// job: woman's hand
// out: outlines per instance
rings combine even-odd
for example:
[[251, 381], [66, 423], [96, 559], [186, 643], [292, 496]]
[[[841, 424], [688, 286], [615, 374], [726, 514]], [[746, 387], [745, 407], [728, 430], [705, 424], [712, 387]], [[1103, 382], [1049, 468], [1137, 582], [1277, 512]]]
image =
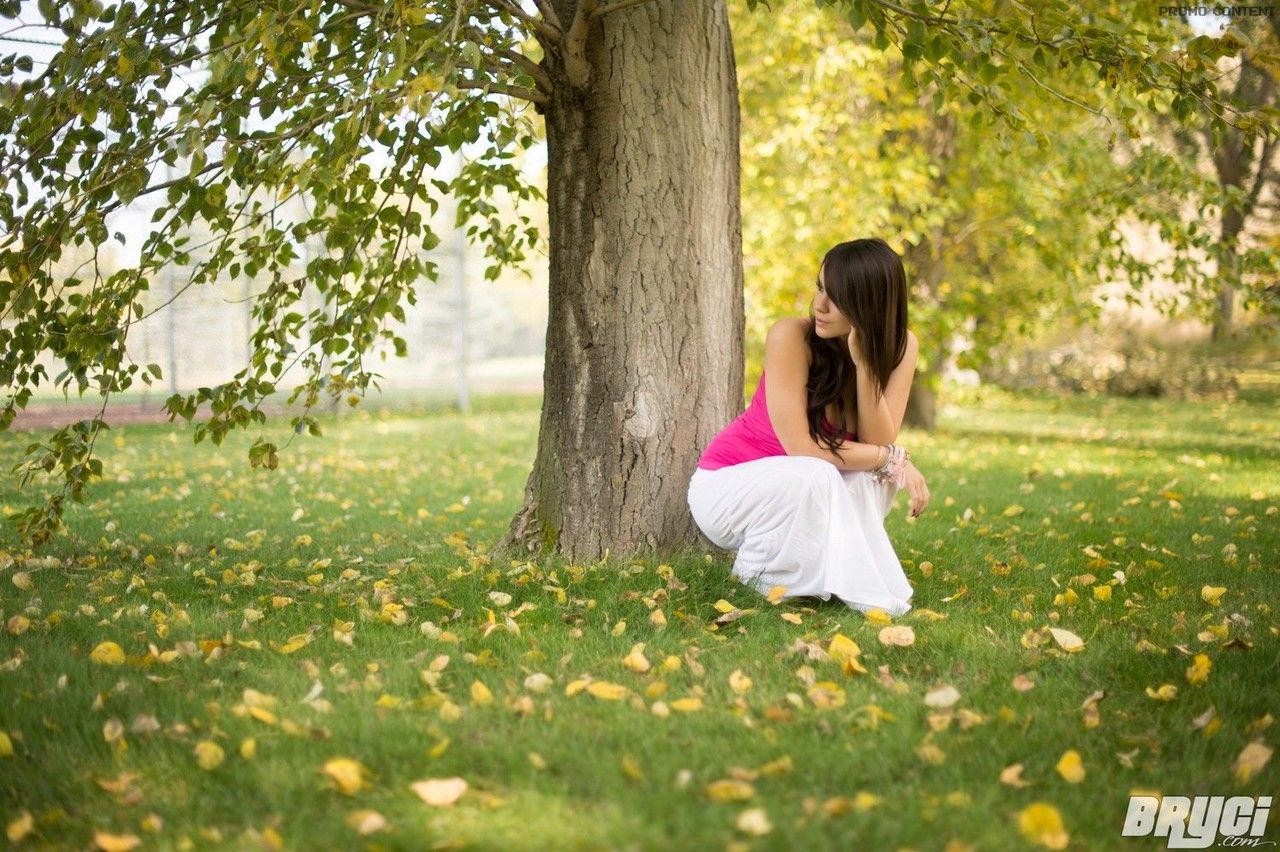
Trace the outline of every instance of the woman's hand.
[[929, 502], [930, 494], [923, 476], [911, 461], [907, 461], [905, 467], [905, 487], [910, 497], [909, 511], [910, 517], [918, 517]]

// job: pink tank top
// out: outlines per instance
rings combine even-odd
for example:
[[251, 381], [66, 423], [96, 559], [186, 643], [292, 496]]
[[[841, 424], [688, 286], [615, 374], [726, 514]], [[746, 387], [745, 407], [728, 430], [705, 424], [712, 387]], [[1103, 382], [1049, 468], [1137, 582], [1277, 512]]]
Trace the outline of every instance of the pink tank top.
[[[706, 447], [699, 460], [698, 468], [712, 470], [770, 456], [787, 454], [778, 440], [770, 421], [766, 406], [765, 377], [763, 370], [758, 385], [749, 404], [743, 413], [721, 430]], [[835, 426], [825, 416], [821, 419], [823, 427], [834, 433]], [[846, 440], [856, 439], [855, 433], [845, 432], [843, 436]]]

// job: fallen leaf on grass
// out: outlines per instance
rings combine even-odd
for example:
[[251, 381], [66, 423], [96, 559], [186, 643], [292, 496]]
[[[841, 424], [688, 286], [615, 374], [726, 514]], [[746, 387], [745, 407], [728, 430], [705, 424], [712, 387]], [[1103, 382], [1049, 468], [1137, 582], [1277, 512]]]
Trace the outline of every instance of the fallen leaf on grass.
[[8, 823], [6, 830], [7, 839], [12, 843], [17, 843], [26, 837], [34, 828], [34, 818], [30, 811], [24, 811], [18, 817]]
[[650, 670], [651, 664], [644, 654], [645, 643], [636, 643], [623, 660], [623, 664], [631, 671], [639, 673], [644, 673]]
[[760, 808], [752, 808], [740, 813], [735, 822], [736, 827], [742, 832], [756, 836], [762, 836], [771, 832], [773, 828], [765, 811]]
[[1206, 585], [1201, 588], [1201, 597], [1203, 601], [1213, 606], [1219, 606], [1221, 602], [1221, 598], [1227, 590], [1226, 587], [1217, 587]]
[[1082, 704], [1083, 720], [1084, 726], [1091, 729], [1096, 728], [1100, 725], [1100, 714], [1098, 706], [1099, 702], [1107, 696], [1106, 690], [1099, 690], [1092, 693], [1086, 698]]
[[347, 758], [332, 758], [325, 763], [322, 772], [334, 782], [338, 790], [344, 794], [349, 796], [366, 786], [365, 779], [365, 769], [357, 761]]
[[1024, 767], [1022, 763], [1016, 763], [1002, 769], [999, 778], [1000, 783], [1019, 788], [1027, 786], [1029, 782], [1025, 781], [1021, 776]]
[[430, 779], [414, 782], [409, 786], [426, 804], [437, 807], [453, 806], [467, 790], [469, 785], [463, 778], [455, 776], [450, 778], [436, 779]]
[[747, 800], [755, 796], [755, 789], [751, 784], [745, 781], [734, 779], [723, 779], [708, 784], [705, 790], [707, 797], [715, 802], [726, 802]]
[[1079, 752], [1073, 749], [1068, 749], [1061, 756], [1055, 767], [1060, 776], [1069, 783], [1077, 784], [1084, 780], [1086, 773]]
[[1071, 631], [1059, 628], [1050, 627], [1049, 630], [1054, 640], [1061, 649], [1070, 653], [1082, 651], [1084, 647], [1084, 642], [1080, 637]]
[[626, 687], [622, 685], [605, 681], [594, 681], [586, 685], [586, 690], [595, 697], [603, 700], [620, 701], [627, 695], [628, 691]]
[[1258, 740], [1247, 744], [1237, 757], [1233, 765], [1233, 770], [1236, 780], [1242, 784], [1247, 783], [1266, 765], [1272, 756], [1273, 750]]
[[1187, 681], [1193, 685], [1203, 685], [1207, 680], [1212, 667], [1212, 662], [1208, 655], [1200, 653], [1195, 655], [1191, 666], [1186, 669], [1185, 674]]
[[912, 627], [905, 625], [895, 625], [882, 628], [877, 636], [882, 645], [905, 647], [913, 645], [915, 641], [915, 635]]
[[112, 641], [104, 641], [96, 646], [91, 652], [89, 657], [91, 661], [104, 665], [122, 665], [126, 660], [124, 652], [120, 645]]
[[1057, 808], [1045, 802], [1035, 802], [1020, 810], [1018, 820], [1019, 830], [1028, 841], [1042, 845], [1049, 849], [1058, 850], [1064, 849], [1069, 841], [1069, 834], [1065, 829], [1061, 815]]
[[956, 703], [960, 697], [959, 691], [953, 685], [945, 685], [929, 691], [924, 698], [924, 702], [927, 706], [941, 708], [949, 707]]
[[361, 835], [369, 835], [381, 830], [386, 827], [387, 823], [384, 817], [375, 810], [363, 809], [350, 813], [345, 820], [347, 825]]
[[96, 848], [105, 852], [126, 852], [135, 848], [140, 845], [141, 841], [136, 835], [117, 835], [102, 831], [94, 831], [94, 844]]
[[206, 771], [214, 769], [223, 762], [225, 754], [222, 748], [216, 743], [210, 740], [204, 740], [196, 744], [194, 751], [198, 766]]

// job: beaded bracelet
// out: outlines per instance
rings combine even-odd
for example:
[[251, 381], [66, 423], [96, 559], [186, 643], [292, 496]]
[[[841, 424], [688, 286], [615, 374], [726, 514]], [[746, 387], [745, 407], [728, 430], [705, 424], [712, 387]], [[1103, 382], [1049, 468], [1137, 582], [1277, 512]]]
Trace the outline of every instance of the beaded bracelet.
[[905, 448], [892, 443], [887, 445], [889, 456], [886, 462], [872, 472], [872, 477], [878, 482], [893, 482], [897, 487], [901, 488], [905, 486], [905, 473], [906, 465], [910, 458], [910, 453]]

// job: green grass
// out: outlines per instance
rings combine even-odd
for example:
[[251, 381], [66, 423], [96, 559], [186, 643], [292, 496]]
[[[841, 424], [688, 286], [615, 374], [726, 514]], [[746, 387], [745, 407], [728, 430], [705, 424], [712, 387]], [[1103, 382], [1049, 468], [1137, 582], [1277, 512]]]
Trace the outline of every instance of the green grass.
[[[223, 447], [191, 446], [189, 426], [125, 426], [102, 438], [106, 475], [68, 515], [69, 532], [47, 548], [60, 564], [31, 563], [5, 530], [0, 621], [25, 616], [28, 630], [0, 632], [0, 723], [15, 752], [0, 759], [0, 821], [33, 815], [25, 845], [86, 848], [98, 830], [141, 837], [144, 848], [293, 848], [764, 849], [1031, 848], [1018, 829], [1018, 812], [1034, 801], [1059, 808], [1075, 849], [1164, 848], [1162, 839], [1119, 837], [1130, 791], [1261, 796], [1278, 789], [1276, 759], [1247, 781], [1236, 779], [1232, 762], [1250, 740], [1276, 743], [1279, 579], [1280, 427], [1271, 397], [1225, 405], [1053, 397], [951, 389], [936, 432], [903, 434], [934, 495], [924, 516], [909, 522], [901, 494], [888, 529], [916, 591], [913, 647], [881, 646], [878, 625], [838, 603], [801, 599], [770, 606], [729, 577], [727, 555], [697, 553], [595, 565], [491, 562], [486, 554], [517, 507], [535, 449], [538, 399], [481, 398], [467, 417], [441, 409], [358, 412], [325, 421], [325, 438], [297, 438], [275, 472], [250, 470], [244, 455], [251, 436], [235, 435]], [[858, 642], [867, 674], [845, 675], [837, 663], [787, 651], [798, 639], [825, 648], [837, 632]], [[457, 776], [471, 787], [453, 808], [429, 807], [409, 789], [412, 781]], [[361, 762], [368, 785], [348, 797], [320, 771], [337, 756]], [[1022, 640], [1045, 624], [1070, 629], [1086, 641], [1078, 654]], [[735, 776], [750, 780], [755, 795], [742, 802], [711, 802], [706, 785]], [[624, 701], [564, 692], [583, 676], [626, 686]], [[275, 697], [274, 721], [242, 715], [246, 688]], [[363, 838], [344, 821], [360, 808], [379, 811], [388, 827]], [[948, 683], [961, 692], [952, 717], [923, 703], [926, 691]], [[129, 659], [118, 667], [91, 663], [88, 652], [105, 639], [120, 643]], [[1053, 768], [1067, 748], [1079, 751], [1087, 777], [1071, 785]], [[734, 827], [740, 812], [764, 809], [773, 831], [756, 837]], [[817, 707], [805, 679], [836, 682], [844, 704]], [[198, 767], [193, 748], [204, 739], [220, 744], [226, 759], [210, 771]], [[1189, 652], [1207, 654], [1213, 669], [1203, 686], [1188, 683]], [[742, 619], [712, 630], [719, 598], [752, 610]], [[656, 715], [654, 704], [700, 696], [702, 710]], [[29, 437], [13, 433], [0, 441], [0, 460], [11, 466]], [[1083, 725], [1082, 701], [1103, 689], [1098, 727]], [[36, 499], [5, 482], [0, 501], [11, 511]], [[622, 660], [638, 642], [654, 669], [637, 674]], [[199, 649], [169, 662], [147, 661], [148, 649]], [[1000, 770], [1017, 762], [1028, 787], [1001, 784]], [[1211, 737], [1191, 725], [1210, 706], [1219, 721]], [[440, 654], [449, 658], [432, 688], [422, 674]], [[1173, 701], [1152, 700], [1146, 688], [1177, 684]], [[385, 602], [402, 605], [405, 624], [382, 620]], [[518, 635], [504, 628], [504, 614], [523, 604]], [[122, 723], [124, 748], [103, 736], [110, 719]], [[318, 681], [329, 710], [301, 701]], [[1201, 598], [1204, 585], [1227, 587], [1216, 607]], [[552, 679], [544, 693], [524, 687], [534, 671]], [[686, 588], [669, 588], [658, 566], [668, 564]], [[753, 681], [741, 696], [729, 684], [735, 670]], [[349, 646], [333, 635], [340, 622], [354, 622]], [[474, 703], [475, 681], [492, 691], [492, 704]], [[288, 654], [281, 646], [308, 631], [313, 640]], [[124, 794], [100, 786], [134, 772]], [[159, 731], [132, 731], [138, 718], [155, 717]], [[1092, 595], [1122, 570], [1106, 602]], [[860, 792], [880, 798], [872, 807], [850, 807]], [[1010, 682], [1022, 673], [1037, 685], [1021, 693]], [[423, 635], [426, 620], [456, 638]], [[650, 622], [651, 606], [666, 614], [664, 629]]]

